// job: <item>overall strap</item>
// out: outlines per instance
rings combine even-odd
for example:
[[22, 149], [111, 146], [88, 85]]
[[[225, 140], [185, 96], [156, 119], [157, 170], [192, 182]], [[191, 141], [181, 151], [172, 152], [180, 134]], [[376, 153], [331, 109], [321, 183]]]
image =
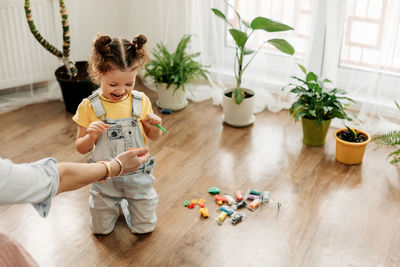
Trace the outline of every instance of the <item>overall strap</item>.
[[104, 115], [106, 114], [106, 112], [101, 102], [98, 91], [95, 91], [93, 94], [88, 97], [95, 112], [97, 117], [100, 118]]
[[143, 97], [141, 92], [134, 90], [132, 90], [132, 116], [136, 116], [136, 117], [140, 118], [141, 114], [142, 105], [142, 101]]

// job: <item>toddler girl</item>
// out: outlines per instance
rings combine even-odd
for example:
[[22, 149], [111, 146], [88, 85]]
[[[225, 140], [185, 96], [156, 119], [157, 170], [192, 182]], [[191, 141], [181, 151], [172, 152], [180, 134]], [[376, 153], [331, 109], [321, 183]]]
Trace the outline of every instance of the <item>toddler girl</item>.
[[[133, 90], [138, 72], [149, 60], [148, 56], [144, 48], [146, 37], [142, 35], [135, 37], [132, 42], [126, 39], [114, 38], [105, 35], [96, 37], [89, 60], [89, 73], [93, 81], [101, 87], [81, 102], [73, 119], [78, 125], [76, 144], [77, 150], [83, 154], [92, 151], [89, 162], [103, 161], [115, 158], [118, 154], [131, 148], [142, 147], [148, 147], [147, 139], [156, 140], [163, 134], [156, 124], [161, 124], [161, 118], [153, 113], [149, 98], [144, 93]], [[156, 216], [155, 212], [159, 197], [152, 186], [155, 179], [152, 175], [154, 164], [154, 158], [150, 157], [137, 171], [126, 174], [113, 179], [105, 179], [104, 183], [94, 182], [91, 187], [91, 195], [89, 200], [91, 216], [90, 227], [95, 234], [107, 234], [113, 231], [115, 223], [119, 215], [120, 206], [130, 230], [134, 233], [147, 233], [154, 230], [156, 222]]]

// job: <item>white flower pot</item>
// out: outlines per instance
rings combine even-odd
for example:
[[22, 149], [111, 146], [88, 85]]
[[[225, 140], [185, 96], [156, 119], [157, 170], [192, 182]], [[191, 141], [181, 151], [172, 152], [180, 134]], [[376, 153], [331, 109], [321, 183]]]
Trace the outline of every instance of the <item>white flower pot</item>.
[[167, 90], [166, 87], [167, 87], [165, 83], [157, 83], [156, 85], [158, 93], [158, 99], [156, 102], [157, 106], [158, 106], [163, 109], [168, 109], [176, 111], [185, 108], [188, 104], [188, 102], [186, 98], [186, 91], [184, 91], [180, 88], [174, 92], [176, 85], [171, 85]]
[[245, 92], [252, 95], [253, 97], [245, 98], [241, 104], [236, 104], [231, 97], [227, 97], [225, 94], [232, 91], [234, 89], [228, 89], [224, 91], [223, 98], [223, 103], [222, 103], [224, 114], [224, 122], [232, 126], [238, 127], [242, 127], [247, 126], [251, 124], [255, 121], [255, 117], [253, 114], [254, 111], [255, 95], [254, 91], [248, 89], [244, 89]]

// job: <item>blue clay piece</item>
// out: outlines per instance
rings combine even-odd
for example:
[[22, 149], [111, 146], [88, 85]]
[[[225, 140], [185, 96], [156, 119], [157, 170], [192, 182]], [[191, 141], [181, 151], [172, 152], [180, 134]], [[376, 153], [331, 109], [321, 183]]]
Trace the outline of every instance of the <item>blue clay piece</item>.
[[161, 112], [163, 114], [172, 114], [172, 111], [168, 109], [162, 109]]

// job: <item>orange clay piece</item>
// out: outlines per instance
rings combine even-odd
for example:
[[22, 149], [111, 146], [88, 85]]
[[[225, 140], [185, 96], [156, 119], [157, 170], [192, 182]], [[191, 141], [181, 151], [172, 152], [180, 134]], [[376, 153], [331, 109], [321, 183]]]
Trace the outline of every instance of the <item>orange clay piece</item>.
[[259, 199], [254, 199], [249, 205], [249, 206], [251, 209], [255, 209], [259, 207], [261, 203], [261, 200]]
[[223, 203], [223, 202], [219, 200], [220, 201], [216, 201], [216, 202], [218, 205], [222, 205]]
[[[141, 148], [139, 147], [135, 148], [129, 148], [129, 150], [136, 150]], [[145, 153], [143, 154], [138, 155], [138, 157], [141, 157], [145, 155]]]
[[205, 204], [205, 200], [204, 199], [200, 199], [198, 202], [198, 204]]
[[197, 204], [197, 201], [194, 199], [192, 199], [191, 202], [194, 206], [195, 205]]
[[218, 201], [226, 202], [227, 201], [226, 197], [221, 196], [219, 195], [215, 195], [215, 200]]

